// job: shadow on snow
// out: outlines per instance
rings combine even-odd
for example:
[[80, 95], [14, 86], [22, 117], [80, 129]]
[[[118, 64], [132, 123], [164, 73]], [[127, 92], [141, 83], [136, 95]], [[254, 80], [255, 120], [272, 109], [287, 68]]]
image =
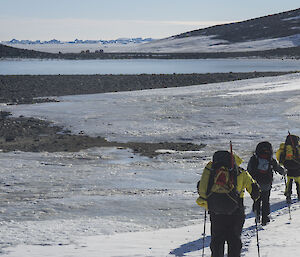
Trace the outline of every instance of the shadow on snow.
[[211, 236], [206, 236], [204, 241], [205, 241], [203, 246], [203, 238], [181, 245], [180, 247], [173, 250], [169, 253], [177, 256], [185, 256], [185, 254], [190, 252], [199, 251], [203, 249], [203, 247], [209, 247], [211, 239]]
[[[179, 257], [184, 256], [188, 253], [202, 250], [203, 248], [204, 247], [209, 247], [211, 239], [211, 236], [206, 236], [204, 241], [204, 245], [203, 244], [203, 238], [200, 238], [194, 241], [186, 243], [171, 251], [168, 253]], [[281, 201], [270, 206], [271, 212], [275, 212], [280, 210], [286, 208], [287, 206], [285, 201]], [[255, 234], [256, 226], [254, 225], [251, 226], [247, 228], [244, 228], [242, 233], [247, 233], [245, 232], [250, 231], [254, 232], [253, 235], [257, 235]], [[254, 213], [252, 212], [246, 215], [246, 219], [254, 218]], [[242, 249], [242, 252], [247, 252], [247, 247], [246, 249]], [[260, 230], [264, 229], [261, 227], [259, 227], [259, 231]], [[297, 202], [298, 201], [293, 201], [293, 203]]]

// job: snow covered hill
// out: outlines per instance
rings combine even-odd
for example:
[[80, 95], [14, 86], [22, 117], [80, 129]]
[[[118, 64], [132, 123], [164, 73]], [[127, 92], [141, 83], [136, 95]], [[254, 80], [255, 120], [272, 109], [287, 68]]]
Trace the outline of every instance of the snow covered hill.
[[177, 35], [164, 39], [153, 41], [143, 45], [137, 46], [136, 51], [157, 52], [223, 52], [246, 51], [253, 51], [300, 46], [300, 9], [297, 9], [286, 12], [266, 16], [245, 21], [215, 26], [188, 32]]

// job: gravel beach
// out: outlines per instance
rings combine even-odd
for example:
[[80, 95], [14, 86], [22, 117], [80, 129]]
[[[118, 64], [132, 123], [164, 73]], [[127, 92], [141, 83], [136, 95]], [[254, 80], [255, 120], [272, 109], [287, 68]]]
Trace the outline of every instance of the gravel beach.
[[[55, 101], [55, 96], [103, 93], [111, 92], [130, 91], [149, 89], [175, 87], [181, 87], [185, 86], [206, 84], [246, 79], [269, 76], [276, 76], [286, 74], [291, 72], [255, 72], [235, 73], [231, 72], [229, 73], [217, 73], [195, 74], [151, 74], [129, 75], [0, 75], [0, 103], [21, 104], [26, 104], [49, 101]], [[35, 99], [39, 97], [47, 97], [44, 99]]]

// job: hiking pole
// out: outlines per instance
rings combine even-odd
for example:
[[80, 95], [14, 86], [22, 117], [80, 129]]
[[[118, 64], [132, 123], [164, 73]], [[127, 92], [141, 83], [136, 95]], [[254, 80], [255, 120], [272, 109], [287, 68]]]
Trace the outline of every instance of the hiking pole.
[[[291, 217], [291, 205], [290, 207], [291, 204], [288, 200], [287, 203], [289, 214], [289, 220], [293, 219]], [[287, 184], [286, 177], [284, 174], [283, 178], [284, 176], [284, 180], [286, 189], [287, 191]]]
[[258, 217], [257, 210], [254, 210], [255, 218], [256, 235], [257, 243], [258, 257], [260, 257], [260, 248], [259, 244], [258, 229], [258, 220], [257, 222]]
[[204, 253], [205, 245], [204, 246], [205, 242], [206, 230], [206, 222], [207, 216], [207, 212], [205, 209], [204, 222], [203, 237], [203, 246], [202, 253], [202, 257], [204, 257]]
[[237, 183], [238, 167], [236, 166], [235, 159], [233, 152], [233, 149], [232, 142], [230, 139], [230, 147], [231, 163], [231, 167], [234, 177], [233, 175], [234, 179], [234, 183], [235, 191], [238, 192], [236, 191]]
[[292, 145], [293, 151], [294, 152], [295, 147], [296, 147], [294, 143], [294, 141], [290, 133], [290, 131], [288, 131], [288, 136], [290, 137]]
[[233, 170], [234, 166], [234, 159], [233, 152], [232, 141], [230, 141], [230, 147], [231, 161], [231, 167]]

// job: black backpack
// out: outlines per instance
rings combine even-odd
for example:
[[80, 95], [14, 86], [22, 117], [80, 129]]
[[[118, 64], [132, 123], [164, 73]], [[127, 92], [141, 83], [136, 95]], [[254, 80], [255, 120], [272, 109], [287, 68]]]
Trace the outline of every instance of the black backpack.
[[236, 189], [237, 183], [238, 168], [235, 163], [232, 159], [231, 154], [227, 151], [218, 151], [214, 153], [213, 158], [212, 166], [210, 171], [210, 175], [208, 183], [207, 192], [206, 191], [207, 196], [208, 210], [215, 214], [232, 214], [239, 208], [240, 200], [239, 194]]

